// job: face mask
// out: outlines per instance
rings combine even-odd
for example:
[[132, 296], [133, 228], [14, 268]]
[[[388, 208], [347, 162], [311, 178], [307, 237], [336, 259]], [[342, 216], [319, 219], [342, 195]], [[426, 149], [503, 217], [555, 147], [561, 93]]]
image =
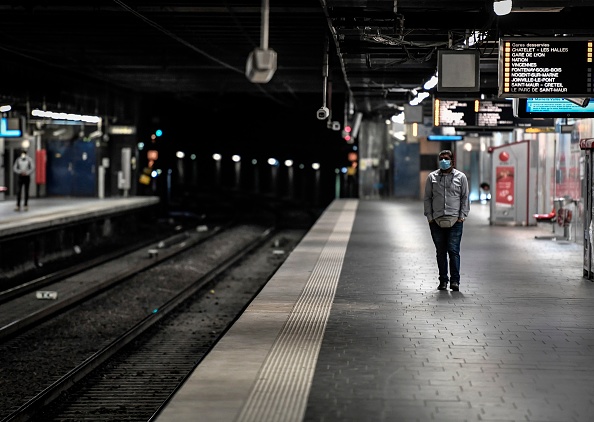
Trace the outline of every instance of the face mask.
[[439, 161], [439, 168], [442, 170], [446, 170], [450, 168], [451, 166], [451, 160], [449, 160], [443, 159]]

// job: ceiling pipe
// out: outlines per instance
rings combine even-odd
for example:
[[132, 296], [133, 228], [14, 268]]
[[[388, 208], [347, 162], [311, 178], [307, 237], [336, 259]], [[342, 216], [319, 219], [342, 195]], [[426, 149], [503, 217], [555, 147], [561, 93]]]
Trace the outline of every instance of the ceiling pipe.
[[260, 48], [263, 50], [268, 50], [269, 23], [269, 0], [263, 0], [262, 2], [261, 19], [262, 17], [261, 32], [261, 41]]
[[[330, 117], [330, 111], [327, 106], [328, 102], [328, 85], [329, 63], [328, 57], [329, 51], [329, 41], [327, 36], [325, 39], [323, 61], [322, 73], [323, 77], [323, 81], [322, 94], [323, 100], [322, 107], [316, 111], [316, 117], [320, 120], [324, 120]], [[330, 125], [330, 119], [327, 124]]]
[[332, 22], [328, 9], [327, 0], [320, 0], [320, 3], [327, 21], [327, 23], [335, 45], [337, 56], [339, 60], [343, 76], [344, 82], [350, 95], [353, 96], [353, 93], [347, 76], [345, 64], [342, 55], [336, 29], [333, 27]]
[[327, 105], [328, 86], [329, 66], [329, 41], [327, 36], [325, 39], [325, 44], [323, 60], [323, 106], [326, 107]]

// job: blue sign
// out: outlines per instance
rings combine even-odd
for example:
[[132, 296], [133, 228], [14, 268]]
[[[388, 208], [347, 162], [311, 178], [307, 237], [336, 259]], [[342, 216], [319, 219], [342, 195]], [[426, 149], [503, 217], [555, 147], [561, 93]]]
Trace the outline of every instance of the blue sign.
[[460, 135], [429, 135], [427, 138], [428, 141], [460, 141], [464, 139], [464, 136]]
[[[1, 118], [0, 123], [0, 137], [4, 138], [13, 137], [21, 137], [23, 132], [19, 129], [9, 129], [8, 126], [8, 119], [6, 118]], [[10, 119], [16, 121], [18, 124], [19, 120], [17, 119]]]

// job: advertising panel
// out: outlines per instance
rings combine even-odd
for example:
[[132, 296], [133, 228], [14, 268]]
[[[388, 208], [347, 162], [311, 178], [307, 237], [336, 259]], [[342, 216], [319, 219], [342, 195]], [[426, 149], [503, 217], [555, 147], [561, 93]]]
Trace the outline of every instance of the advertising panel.
[[509, 207], [513, 207], [515, 199], [514, 194], [514, 187], [515, 167], [511, 166], [496, 166], [496, 194], [495, 201], [498, 206]]

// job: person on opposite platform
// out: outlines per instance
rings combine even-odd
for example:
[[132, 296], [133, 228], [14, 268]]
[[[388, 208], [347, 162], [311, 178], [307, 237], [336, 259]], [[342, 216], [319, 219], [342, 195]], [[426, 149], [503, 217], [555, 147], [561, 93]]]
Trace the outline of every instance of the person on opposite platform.
[[20, 211], [21, 209], [20, 205], [21, 201], [21, 194], [24, 189], [24, 200], [23, 198], [24, 211], [28, 211], [29, 188], [30, 182], [30, 176], [33, 172], [35, 168], [33, 161], [27, 154], [27, 150], [23, 150], [20, 156], [15, 161], [13, 167], [14, 174], [17, 174], [17, 182], [18, 186], [17, 191], [17, 199], [15, 211]]
[[442, 150], [438, 156], [439, 169], [432, 172], [427, 176], [424, 195], [424, 214], [428, 220], [432, 238], [436, 249], [436, 255], [439, 274], [438, 290], [446, 290], [449, 282], [451, 290], [459, 292], [460, 280], [460, 248], [463, 231], [463, 224], [470, 211], [468, 182], [465, 174], [454, 167], [454, 156], [450, 150]]

